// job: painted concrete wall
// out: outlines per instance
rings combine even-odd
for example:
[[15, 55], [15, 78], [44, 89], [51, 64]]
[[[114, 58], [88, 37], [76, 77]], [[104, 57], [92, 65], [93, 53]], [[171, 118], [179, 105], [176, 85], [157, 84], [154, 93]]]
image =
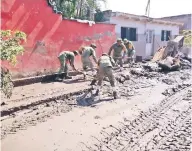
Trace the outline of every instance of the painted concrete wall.
[[148, 23], [146, 27], [148, 29], [153, 30], [155, 31], [155, 35], [154, 48], [154, 53], [158, 50], [159, 46], [165, 46], [167, 45], [167, 41], [161, 41], [161, 32], [162, 30], [166, 30], [171, 31], [171, 38], [173, 38], [177, 35], [179, 35], [179, 26], [173, 26], [169, 25], [157, 24]]
[[136, 55], [143, 56], [145, 56], [145, 50], [146, 42], [144, 34], [144, 28], [145, 28], [144, 24], [138, 22], [128, 21], [122, 18], [112, 17], [110, 19], [110, 23], [112, 23], [116, 24], [115, 29], [117, 36], [117, 37], [121, 37], [121, 27], [130, 27], [137, 28], [138, 40], [139, 41], [133, 41], [133, 43], [135, 47], [136, 51]]
[[164, 46], [168, 43], [165, 41], [161, 41], [161, 31], [163, 30], [167, 30], [171, 31], [171, 36], [174, 37], [174, 36], [179, 34], [179, 27], [177, 26], [166, 25], [150, 23], [145, 24], [145, 23], [140, 22], [126, 19], [118, 17], [111, 17], [110, 19], [110, 23], [112, 23], [116, 24], [115, 30], [117, 35], [117, 37], [121, 37], [121, 27], [130, 27], [137, 28], [138, 40], [139, 41], [133, 41], [134, 46], [135, 44], [136, 51], [136, 55], [140, 56], [144, 57], [142, 58], [148, 57], [147, 54], [147, 50], [148, 46], [146, 46], [146, 38], [145, 34], [146, 30], [154, 30], [155, 35], [154, 46], [154, 53], [155, 53], [159, 46]]
[[[18, 56], [18, 64], [14, 67], [5, 62], [2, 64], [7, 67], [12, 71], [13, 75], [22, 76], [28, 76], [36, 74], [48, 73], [57, 71], [60, 65], [60, 64], [57, 58], [58, 54], [63, 50], [67, 50], [71, 51], [76, 50], [82, 45], [88, 45], [93, 42], [97, 44], [97, 56], [101, 56], [102, 52], [108, 51], [109, 47], [113, 44], [116, 39], [115, 30], [115, 25], [101, 24], [96, 24], [90, 27], [88, 24], [80, 23], [76, 21], [62, 20], [61, 15], [53, 13], [52, 8], [47, 5], [47, 0], [2, 0], [2, 29], [20, 30], [25, 32], [27, 35], [27, 42], [24, 44], [25, 52], [22, 56]], [[80, 57], [78, 57], [75, 63], [77, 67], [81, 68], [81, 64]]]

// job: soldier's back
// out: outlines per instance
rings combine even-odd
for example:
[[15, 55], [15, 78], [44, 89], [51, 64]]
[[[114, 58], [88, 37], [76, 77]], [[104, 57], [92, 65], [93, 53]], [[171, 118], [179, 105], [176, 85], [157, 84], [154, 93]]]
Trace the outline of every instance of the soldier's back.
[[103, 67], [112, 67], [112, 66], [109, 56], [101, 56], [100, 59], [100, 65], [98, 66]]

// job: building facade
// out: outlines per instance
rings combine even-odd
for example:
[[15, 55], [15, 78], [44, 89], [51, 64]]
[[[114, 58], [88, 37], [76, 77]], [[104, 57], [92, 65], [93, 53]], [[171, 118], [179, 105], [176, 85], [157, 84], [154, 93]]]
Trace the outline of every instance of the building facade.
[[130, 14], [118, 12], [113, 12], [110, 10], [108, 11], [104, 11], [103, 14], [102, 22], [106, 22], [116, 24], [115, 30], [116, 32], [117, 37], [122, 38], [126, 38], [132, 41], [135, 47], [137, 56], [142, 56], [142, 58], [148, 58], [148, 57], [153, 55], [157, 51], [160, 46], [166, 46], [168, 40], [174, 38], [175, 38], [175, 36], [179, 35], [179, 27], [183, 25], [182, 23], [173, 22], [160, 20], [159, 19], [149, 18], [145, 16], [141, 16]]
[[191, 21], [192, 17], [191, 19], [191, 14], [184, 14], [182, 15], [172, 16], [160, 18], [159, 19], [171, 21], [174, 21], [184, 23], [184, 25], [180, 27], [180, 30], [191, 30]]

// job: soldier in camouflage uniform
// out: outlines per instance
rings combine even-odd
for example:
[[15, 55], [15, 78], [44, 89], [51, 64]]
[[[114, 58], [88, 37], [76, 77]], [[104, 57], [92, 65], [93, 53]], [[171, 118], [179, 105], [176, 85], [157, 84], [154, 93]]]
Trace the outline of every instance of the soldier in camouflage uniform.
[[[60, 53], [58, 57], [58, 58], [60, 62], [60, 66], [61, 64], [60, 69], [58, 75], [56, 78], [56, 80], [61, 81], [64, 79], [72, 79], [72, 77], [68, 76], [68, 64], [69, 62], [74, 71], [77, 71], [74, 65], [74, 61], [75, 57], [76, 56], [78, 55], [78, 51], [74, 51], [72, 52], [68, 51], [64, 51]], [[60, 77], [59, 77], [62, 72], [64, 72], [64, 76], [62, 80]]]
[[91, 85], [94, 85], [98, 79], [98, 86], [96, 92], [95, 96], [96, 95], [100, 94], [99, 93], [100, 88], [102, 84], [103, 79], [106, 75], [107, 76], [113, 89], [113, 95], [116, 100], [117, 96], [117, 92], [115, 88], [115, 78], [113, 74], [113, 70], [112, 67], [115, 66], [115, 62], [113, 58], [109, 56], [105, 53], [104, 52], [98, 61], [98, 69], [97, 76], [91, 83]]
[[127, 58], [128, 56], [127, 62], [134, 62], [135, 50], [135, 48], [132, 42], [126, 39], [124, 39], [124, 45], [126, 46], [127, 52]]
[[90, 47], [81, 47], [79, 51], [79, 52], [81, 56], [82, 63], [84, 72], [83, 75], [84, 73], [84, 80], [86, 77], [86, 72], [89, 67], [92, 71], [93, 73], [94, 75], [94, 70], [95, 72], [93, 64], [90, 58], [90, 56], [92, 56], [95, 63], [97, 64], [97, 60], [95, 51], [96, 47], [96, 46], [95, 44], [91, 44]]
[[125, 45], [123, 43], [121, 38], [118, 38], [116, 43], [112, 45], [110, 49], [109, 50], [108, 56], [109, 55], [110, 57], [112, 50], [114, 50], [113, 53], [113, 58], [116, 64], [117, 61], [119, 61], [121, 69], [122, 71], [123, 65], [123, 59], [125, 55], [127, 50], [126, 49]]

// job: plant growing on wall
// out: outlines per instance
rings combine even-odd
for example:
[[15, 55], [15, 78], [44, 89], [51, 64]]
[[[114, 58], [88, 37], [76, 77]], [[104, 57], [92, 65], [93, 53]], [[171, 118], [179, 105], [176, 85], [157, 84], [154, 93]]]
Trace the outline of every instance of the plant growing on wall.
[[184, 46], [190, 46], [191, 48], [192, 44], [192, 40], [191, 33], [192, 35], [191, 30], [184, 30], [183, 29], [182, 34], [184, 37]]
[[[6, 60], [7, 61], [11, 63], [12, 65], [16, 65], [17, 61], [17, 55], [22, 54], [24, 51], [24, 49], [22, 45], [20, 44], [24, 41], [26, 41], [26, 35], [24, 32], [18, 31], [13, 32], [10, 30], [1, 30], [0, 33], [0, 56], [2, 61]], [[11, 79], [11, 75], [9, 71], [9, 70], [4, 67], [1, 67], [1, 89], [3, 93], [4, 93], [7, 98], [10, 98], [12, 94], [13, 86], [12, 80]]]

